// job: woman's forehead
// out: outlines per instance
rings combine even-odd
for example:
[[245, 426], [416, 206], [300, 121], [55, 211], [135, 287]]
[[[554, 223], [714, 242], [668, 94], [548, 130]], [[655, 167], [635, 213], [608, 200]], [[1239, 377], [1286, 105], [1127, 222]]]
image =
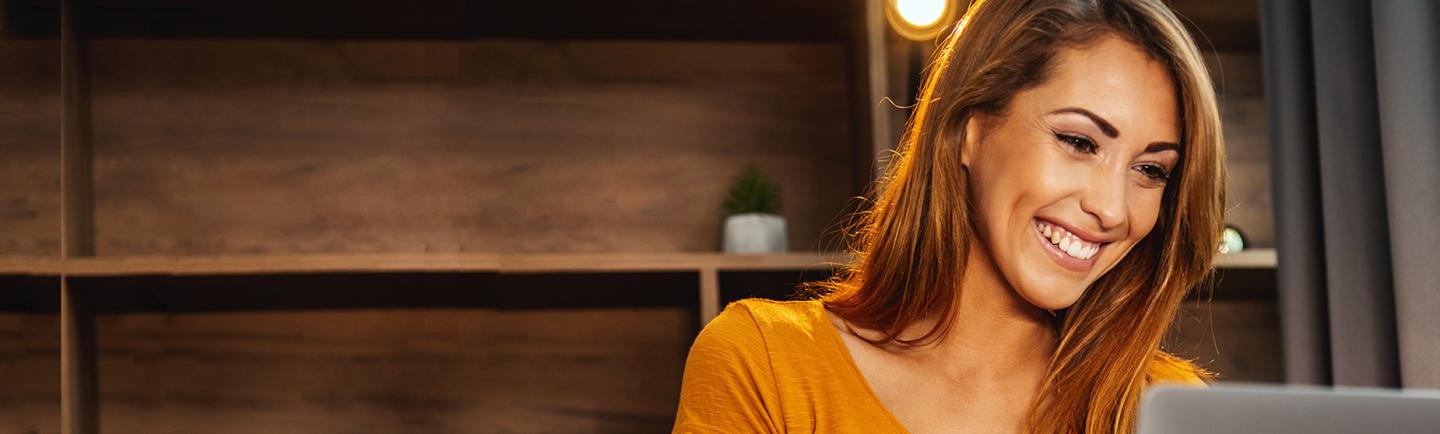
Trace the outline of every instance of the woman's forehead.
[[1024, 99], [1031, 109], [1046, 112], [1065, 107], [1078, 107], [1097, 115], [1112, 124], [1124, 140], [1139, 143], [1180, 142], [1181, 129], [1178, 102], [1169, 70], [1132, 43], [1117, 37], [1106, 37], [1085, 46], [1062, 48], [1056, 55], [1044, 82], [1017, 95], [1017, 100]]

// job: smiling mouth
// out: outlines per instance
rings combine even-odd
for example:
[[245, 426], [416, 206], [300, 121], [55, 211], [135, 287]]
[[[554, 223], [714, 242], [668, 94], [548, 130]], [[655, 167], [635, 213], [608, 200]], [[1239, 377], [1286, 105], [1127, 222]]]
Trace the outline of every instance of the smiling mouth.
[[1044, 246], [1050, 257], [1065, 268], [1077, 271], [1087, 271], [1093, 266], [1098, 253], [1109, 243], [1100, 243], [1084, 240], [1061, 227], [1035, 218], [1033, 226], [1038, 239]]

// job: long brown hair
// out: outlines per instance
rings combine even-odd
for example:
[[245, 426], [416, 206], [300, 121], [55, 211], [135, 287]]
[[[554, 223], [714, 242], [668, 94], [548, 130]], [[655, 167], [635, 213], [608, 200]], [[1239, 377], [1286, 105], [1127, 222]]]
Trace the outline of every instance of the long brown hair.
[[[883, 177], [874, 187], [870, 209], [858, 216], [850, 231], [854, 260], [831, 280], [811, 284], [829, 310], [853, 324], [884, 333], [872, 345], [922, 345], [945, 336], [953, 320], [968, 251], [976, 237], [966, 176], [959, 159], [967, 120], [976, 114], [1002, 114], [1013, 95], [1042, 82], [1057, 51], [1064, 47], [1082, 46], [1104, 35], [1117, 35], [1142, 49], [1171, 72], [1183, 125], [1181, 159], [1165, 189], [1156, 226], [1135, 248], [1056, 319], [1059, 340], [1029, 420], [1033, 432], [1128, 432], [1133, 430], [1139, 396], [1159, 364], [1177, 365], [1203, 376], [1204, 372], [1160, 350], [1161, 341], [1187, 292], [1206, 281], [1222, 232], [1225, 187], [1224, 148], [1214, 90], [1199, 50], [1176, 16], [1158, 0], [977, 0], [935, 53], [906, 131]], [[921, 319], [936, 319], [936, 325], [916, 339], [900, 339], [900, 333]]]

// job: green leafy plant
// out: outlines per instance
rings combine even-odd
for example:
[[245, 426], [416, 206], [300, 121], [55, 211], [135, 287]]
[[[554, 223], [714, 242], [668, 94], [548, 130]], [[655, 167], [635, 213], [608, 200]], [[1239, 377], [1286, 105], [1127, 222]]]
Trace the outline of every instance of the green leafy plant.
[[728, 197], [722, 206], [730, 214], [760, 213], [779, 214], [781, 207], [781, 202], [778, 184], [763, 174], [756, 166], [749, 166], [734, 181], [729, 191]]

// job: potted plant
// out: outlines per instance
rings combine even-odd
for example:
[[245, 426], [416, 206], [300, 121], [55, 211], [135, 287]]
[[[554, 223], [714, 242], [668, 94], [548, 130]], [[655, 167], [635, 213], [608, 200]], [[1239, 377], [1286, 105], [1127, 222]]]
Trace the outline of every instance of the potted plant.
[[778, 185], [753, 165], [745, 169], [739, 177], [734, 180], [723, 206], [728, 216], [725, 221], [723, 235], [723, 251], [727, 253], [766, 253], [783, 252], [787, 250], [786, 223], [780, 214], [781, 204]]

